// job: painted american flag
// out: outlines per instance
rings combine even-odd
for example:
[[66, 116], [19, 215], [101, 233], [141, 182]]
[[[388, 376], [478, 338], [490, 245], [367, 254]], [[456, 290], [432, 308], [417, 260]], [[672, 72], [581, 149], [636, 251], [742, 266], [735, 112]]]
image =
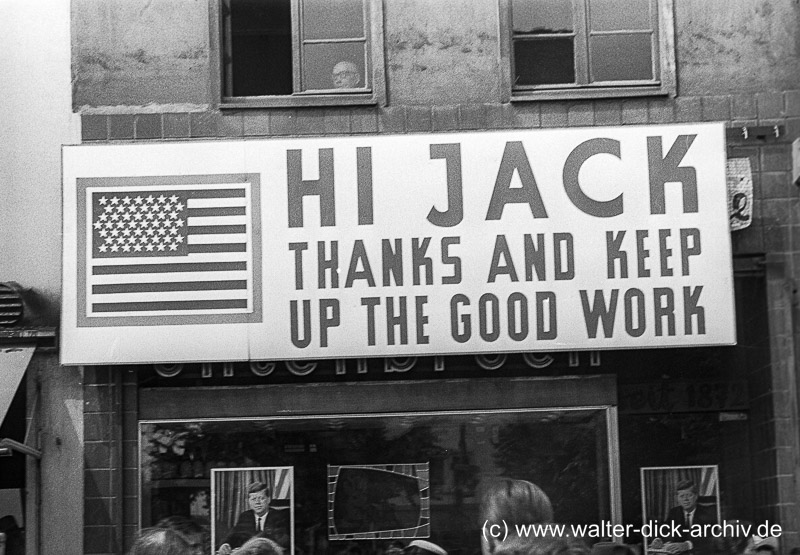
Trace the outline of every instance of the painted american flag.
[[168, 184], [93, 188], [87, 191], [89, 208], [87, 237], [90, 237], [90, 250], [87, 254], [87, 317], [98, 317], [233, 314], [253, 312], [253, 260], [251, 183], [218, 183]]

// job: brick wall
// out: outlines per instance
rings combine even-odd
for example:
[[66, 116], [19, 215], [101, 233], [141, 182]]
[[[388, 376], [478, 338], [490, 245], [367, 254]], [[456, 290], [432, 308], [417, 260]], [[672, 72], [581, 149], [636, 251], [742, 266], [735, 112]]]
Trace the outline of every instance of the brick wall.
[[763, 520], [780, 523], [785, 531], [781, 540], [784, 547], [795, 546], [800, 543], [800, 516], [797, 505], [798, 493], [795, 477], [798, 466], [798, 412], [795, 346], [796, 342], [792, 328], [795, 292], [794, 280], [788, 275], [791, 258], [783, 255], [773, 254], [767, 258], [767, 288], [770, 334], [771, 367], [751, 369], [759, 388], [753, 392], [754, 417], [759, 417], [761, 440], [754, 445], [754, 458], [757, 469], [757, 511]]
[[315, 108], [167, 113], [86, 114], [82, 118], [82, 139], [87, 141], [283, 136], [339, 134], [427, 132], [461, 130], [514, 128], [543, 128], [576, 126], [646, 124], [660, 124], [682, 122], [723, 121], [734, 127], [746, 125], [785, 125], [789, 142], [800, 135], [800, 90], [794, 91], [716, 96], [562, 102], [524, 102], [509, 104], [472, 104], [437, 106], [393, 106], [378, 108]]
[[138, 528], [137, 423], [137, 389], [135, 372], [119, 368], [97, 367], [87, 367], [84, 374], [84, 439], [85, 443], [84, 454], [84, 551], [88, 554], [113, 554], [127, 552], [133, 536]]

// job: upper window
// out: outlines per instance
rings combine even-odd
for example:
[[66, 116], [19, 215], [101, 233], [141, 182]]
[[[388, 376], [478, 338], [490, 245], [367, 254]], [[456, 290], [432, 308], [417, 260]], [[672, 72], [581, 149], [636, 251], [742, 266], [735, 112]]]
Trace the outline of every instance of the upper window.
[[507, 50], [511, 63], [510, 71], [512, 98], [546, 98], [618, 96], [674, 93], [674, 42], [671, 24], [672, 0], [502, 0], [507, 10], [506, 23], [509, 28], [510, 44]]
[[379, 102], [384, 96], [382, 50], [381, 7], [378, 0], [226, 0], [222, 0], [218, 11], [213, 14], [218, 23], [219, 60], [218, 69], [221, 106], [277, 106], [363, 104]]

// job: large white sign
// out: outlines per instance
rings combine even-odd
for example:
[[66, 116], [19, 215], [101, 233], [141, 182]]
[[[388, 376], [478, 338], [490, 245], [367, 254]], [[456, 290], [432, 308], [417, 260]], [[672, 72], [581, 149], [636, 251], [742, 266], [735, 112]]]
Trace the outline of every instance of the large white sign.
[[721, 124], [163, 143], [70, 146], [64, 148], [64, 206], [62, 362], [66, 364], [221, 361], [612, 349], [734, 344], [735, 336], [734, 301], [726, 184], [724, 130]]

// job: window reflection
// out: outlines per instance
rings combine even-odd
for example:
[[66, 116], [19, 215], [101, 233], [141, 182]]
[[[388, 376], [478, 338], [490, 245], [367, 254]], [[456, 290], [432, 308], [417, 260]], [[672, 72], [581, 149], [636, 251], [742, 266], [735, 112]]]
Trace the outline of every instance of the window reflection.
[[364, 37], [364, 11], [363, 0], [338, 0], [334, 2], [327, 0], [303, 0], [302, 5], [303, 13], [304, 35], [305, 39], [341, 39], [359, 37]]
[[[379, 529], [385, 521], [396, 523], [396, 529], [414, 528], [424, 505], [429, 507], [429, 538], [450, 550], [470, 553], [480, 549], [478, 507], [482, 486], [499, 476], [528, 480], [539, 485], [552, 500], [556, 521], [570, 523], [594, 523], [610, 517], [608, 450], [605, 409], [568, 409], [443, 413], [427, 413], [278, 419], [151, 423], [141, 424], [142, 526], [152, 525], [160, 519], [177, 513], [191, 516], [210, 529], [213, 518], [207, 504], [212, 470], [222, 468], [292, 467], [294, 488], [294, 553], [339, 553], [348, 543], [329, 533], [333, 523], [352, 533], [365, 526]], [[366, 481], [377, 474], [347, 470], [340, 499], [362, 499], [356, 506], [343, 502], [332, 511], [329, 502], [331, 468], [341, 477], [341, 468], [372, 466], [369, 470], [398, 464], [421, 473], [424, 464], [424, 481], [414, 481], [386, 474]], [[388, 547], [391, 538], [373, 538], [357, 541], [362, 553], [378, 553]], [[425, 492], [418, 484], [429, 483]]]

